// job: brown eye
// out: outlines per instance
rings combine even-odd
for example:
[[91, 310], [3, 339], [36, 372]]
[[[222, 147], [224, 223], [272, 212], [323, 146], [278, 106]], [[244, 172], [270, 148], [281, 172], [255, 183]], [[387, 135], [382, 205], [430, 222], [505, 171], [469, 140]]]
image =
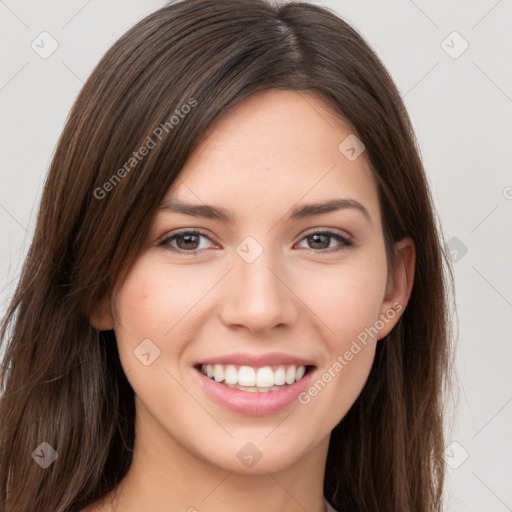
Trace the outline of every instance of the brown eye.
[[212, 240], [205, 234], [198, 231], [181, 231], [183, 232], [176, 233], [162, 240], [159, 245], [165, 246], [176, 252], [181, 252], [185, 254], [195, 254], [201, 250], [208, 247], [201, 247], [201, 239]]
[[[315, 252], [326, 253], [334, 252], [342, 250], [353, 245], [351, 241], [346, 237], [334, 231], [327, 230], [325, 231], [321, 231], [310, 233], [302, 239], [306, 241], [308, 245], [308, 248]], [[331, 244], [333, 239], [339, 243], [333, 247]]]
[[200, 243], [199, 239], [201, 235], [191, 234], [185, 234], [183, 235], [178, 235], [174, 237], [176, 241], [178, 248], [186, 250], [196, 250]]
[[310, 235], [306, 238], [311, 248], [316, 249], [325, 249], [329, 248], [331, 236], [324, 234], [316, 234]]

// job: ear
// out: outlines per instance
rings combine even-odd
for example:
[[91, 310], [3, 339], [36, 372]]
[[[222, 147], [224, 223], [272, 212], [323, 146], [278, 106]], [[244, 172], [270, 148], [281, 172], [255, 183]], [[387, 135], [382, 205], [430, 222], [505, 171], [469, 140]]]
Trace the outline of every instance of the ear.
[[382, 339], [391, 331], [398, 321], [404, 310], [409, 300], [414, 281], [416, 255], [414, 241], [409, 237], [405, 237], [396, 243], [395, 249], [396, 265], [394, 273], [388, 276], [388, 282], [380, 316], [381, 322], [385, 326], [379, 332], [378, 339]]
[[114, 321], [110, 305], [110, 298], [106, 295], [96, 306], [90, 316], [89, 320], [92, 326], [97, 330], [101, 331], [106, 330], [110, 330], [114, 328]]

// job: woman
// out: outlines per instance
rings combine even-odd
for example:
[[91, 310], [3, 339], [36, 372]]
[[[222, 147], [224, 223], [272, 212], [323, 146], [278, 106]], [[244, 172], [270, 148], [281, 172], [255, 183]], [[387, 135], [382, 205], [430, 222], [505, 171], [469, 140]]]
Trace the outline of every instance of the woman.
[[397, 89], [380, 61], [357, 32], [329, 10], [306, 3], [273, 5], [263, 0], [183, 0], [149, 15], [119, 39], [98, 64], [75, 102], [57, 148], [44, 189], [34, 240], [1, 331], [6, 353], [1, 366], [0, 505], [4, 512], [38, 511], [245, 510], [296, 511], [429, 512], [442, 509], [443, 462], [442, 395], [448, 360], [447, 278], [443, 273], [442, 238], [410, 122]]

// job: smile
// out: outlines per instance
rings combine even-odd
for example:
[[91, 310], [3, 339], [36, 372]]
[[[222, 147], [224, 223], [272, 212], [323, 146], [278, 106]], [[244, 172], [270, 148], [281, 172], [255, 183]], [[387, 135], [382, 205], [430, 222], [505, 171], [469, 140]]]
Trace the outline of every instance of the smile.
[[276, 413], [290, 406], [295, 402], [295, 407], [303, 407], [296, 398], [310, 385], [316, 369], [316, 365], [292, 364], [284, 364], [261, 366], [252, 366], [241, 364], [219, 363], [205, 364], [199, 363], [193, 368], [207, 400], [229, 411], [248, 416], [263, 416]]
[[207, 365], [203, 364], [199, 367], [202, 373], [214, 381], [235, 389], [247, 392], [274, 392], [291, 385], [303, 378], [306, 372], [306, 366], [289, 365], [267, 366], [257, 368], [245, 365], [223, 364]]

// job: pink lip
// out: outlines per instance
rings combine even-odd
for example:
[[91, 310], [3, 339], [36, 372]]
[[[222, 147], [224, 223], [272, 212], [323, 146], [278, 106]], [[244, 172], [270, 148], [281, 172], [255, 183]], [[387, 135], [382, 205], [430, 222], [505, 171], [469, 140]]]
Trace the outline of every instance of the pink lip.
[[196, 362], [195, 366], [199, 366], [202, 364], [224, 364], [245, 365], [258, 368], [265, 366], [282, 365], [311, 366], [316, 365], [314, 361], [278, 352], [274, 352], [258, 355], [246, 353], [239, 353], [217, 357], [210, 358]]
[[223, 384], [218, 383], [204, 375], [200, 370], [194, 367], [194, 371], [198, 376], [201, 384], [204, 388], [206, 392], [215, 402], [231, 411], [250, 416], [260, 416], [273, 414], [283, 409], [296, 400], [297, 396], [307, 388], [310, 384], [312, 376], [315, 372], [310, 369], [301, 380], [278, 391], [258, 392], [249, 392], [233, 389]]

